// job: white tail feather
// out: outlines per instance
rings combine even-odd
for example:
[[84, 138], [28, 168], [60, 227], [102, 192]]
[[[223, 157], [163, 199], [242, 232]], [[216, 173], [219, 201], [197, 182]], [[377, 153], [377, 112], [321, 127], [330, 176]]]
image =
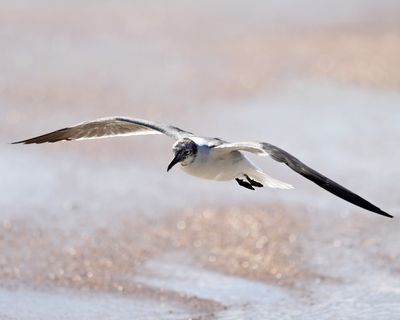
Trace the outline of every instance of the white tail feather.
[[273, 178], [269, 176], [263, 172], [258, 170], [255, 170], [248, 173], [246, 173], [249, 177], [261, 183], [265, 186], [267, 186], [271, 188], [286, 189], [291, 189], [295, 188], [291, 185], [282, 181]]

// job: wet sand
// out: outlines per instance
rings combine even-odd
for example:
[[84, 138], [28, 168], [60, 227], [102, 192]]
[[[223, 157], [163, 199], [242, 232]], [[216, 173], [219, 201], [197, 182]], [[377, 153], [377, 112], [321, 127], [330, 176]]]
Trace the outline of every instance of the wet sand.
[[400, 207], [397, 189], [400, 133], [400, 35], [396, 2], [353, 2], [353, 12], [332, 5], [329, 16], [322, 7], [315, 15], [289, 6], [252, 2], [252, 6], [222, 2], [217, 6], [210, 2], [188, 5], [177, 1], [165, 6], [119, 1], [113, 5], [102, 3], [9, 1], [0, 5], [0, 137], [0, 319], [266, 319], [338, 319], [388, 319], [400, 314], [399, 222], [374, 215], [337, 199], [283, 167], [266, 159], [255, 159], [271, 175], [295, 185], [295, 191], [263, 189], [253, 193], [232, 183], [212, 183], [188, 177], [178, 170], [166, 173], [171, 141], [164, 137], [143, 137], [35, 146], [12, 146], [7, 143], [92, 118], [117, 114], [163, 121], [197, 133], [232, 140], [263, 139], [284, 148], [317, 169], [354, 190], [396, 216]]

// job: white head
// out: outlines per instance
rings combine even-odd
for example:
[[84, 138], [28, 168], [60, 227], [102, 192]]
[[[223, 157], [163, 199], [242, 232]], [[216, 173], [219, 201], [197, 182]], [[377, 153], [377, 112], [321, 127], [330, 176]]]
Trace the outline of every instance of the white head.
[[168, 166], [167, 171], [169, 171], [172, 167], [178, 163], [180, 163], [184, 166], [189, 164], [193, 162], [197, 154], [197, 152], [198, 148], [196, 143], [192, 140], [188, 138], [183, 138], [185, 139], [178, 140], [173, 146], [174, 158]]

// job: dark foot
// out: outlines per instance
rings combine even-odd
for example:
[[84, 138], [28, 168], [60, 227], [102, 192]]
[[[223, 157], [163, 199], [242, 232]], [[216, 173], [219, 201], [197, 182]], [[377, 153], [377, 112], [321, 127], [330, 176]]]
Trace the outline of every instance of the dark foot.
[[251, 185], [252, 186], [261, 188], [262, 186], [263, 188], [263, 184], [260, 183], [252, 179], [247, 175], [245, 175], [246, 178]]
[[238, 178], [235, 179], [239, 185], [248, 189], [253, 190], [254, 190], [253, 186], [248, 182], [245, 181]]

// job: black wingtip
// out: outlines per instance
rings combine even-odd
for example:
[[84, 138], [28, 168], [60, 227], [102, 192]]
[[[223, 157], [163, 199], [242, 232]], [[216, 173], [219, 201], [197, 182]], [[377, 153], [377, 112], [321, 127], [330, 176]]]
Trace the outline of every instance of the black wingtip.
[[24, 140], [8, 143], [12, 145], [21, 144], [30, 144], [34, 142], [30, 142], [30, 139], [26, 140]]
[[375, 213], [376, 213], [383, 216], [390, 218], [394, 218], [393, 216], [379, 209], [380, 210], [375, 211]]

